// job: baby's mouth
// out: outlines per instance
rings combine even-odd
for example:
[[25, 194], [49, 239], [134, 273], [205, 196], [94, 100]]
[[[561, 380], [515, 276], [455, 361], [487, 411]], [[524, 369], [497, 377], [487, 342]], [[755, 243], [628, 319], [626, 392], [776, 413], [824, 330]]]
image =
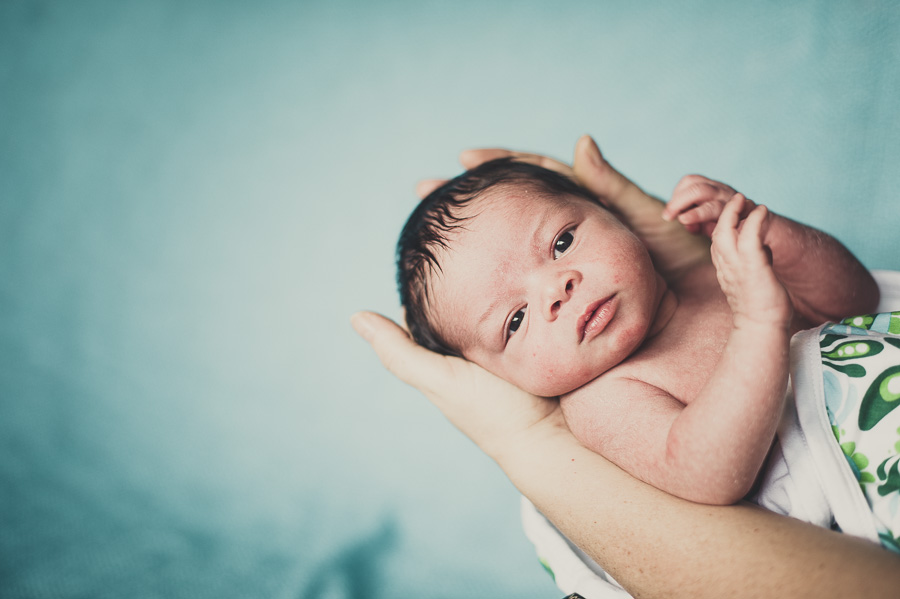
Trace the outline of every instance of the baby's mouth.
[[594, 338], [602, 332], [612, 319], [615, 313], [616, 306], [615, 295], [596, 301], [588, 305], [577, 323], [577, 331], [580, 342]]

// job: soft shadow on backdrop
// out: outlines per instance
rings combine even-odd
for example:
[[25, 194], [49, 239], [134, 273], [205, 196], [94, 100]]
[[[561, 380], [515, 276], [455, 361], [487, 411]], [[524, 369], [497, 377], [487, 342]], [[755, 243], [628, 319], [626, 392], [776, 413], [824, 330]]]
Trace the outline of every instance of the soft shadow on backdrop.
[[0, 9], [0, 596], [23, 597], [553, 597], [559, 595], [518, 528], [517, 493], [497, 469], [418, 395], [390, 377], [348, 326], [349, 314], [365, 307], [397, 316], [392, 258], [395, 239], [413, 204], [416, 179], [457, 174], [456, 154], [465, 147], [503, 145], [568, 158], [578, 135], [592, 133], [612, 162], [650, 191], [666, 197], [681, 175], [694, 171], [723, 180], [778, 211], [834, 233], [871, 267], [900, 269], [896, 229], [900, 221], [900, 9], [891, 1], [757, 3], [702, 1], [625, 6], [618, 2], [207, 2], [145, 1], [65, 3], [11, 0]]

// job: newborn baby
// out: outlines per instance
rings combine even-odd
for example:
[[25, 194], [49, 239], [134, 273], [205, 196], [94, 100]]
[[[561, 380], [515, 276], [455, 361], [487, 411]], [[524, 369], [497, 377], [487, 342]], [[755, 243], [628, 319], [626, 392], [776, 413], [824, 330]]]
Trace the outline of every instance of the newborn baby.
[[[564, 175], [530, 164], [503, 159], [485, 163], [442, 185], [422, 201], [405, 224], [398, 246], [398, 283], [410, 333], [419, 344], [440, 353], [464, 357], [533, 394], [559, 398], [569, 427], [582, 443], [644, 481], [670, 493], [703, 503], [726, 504], [739, 500], [751, 489], [769, 450], [782, 410], [788, 373], [789, 338], [795, 332], [842, 316], [873, 311], [879, 295], [868, 271], [838, 242], [825, 234], [770, 212], [726, 185], [696, 175], [683, 178], [663, 214], [712, 237], [711, 253], [666, 278], [657, 271], [643, 241], [588, 192]], [[846, 285], [830, 284], [839, 277]]]

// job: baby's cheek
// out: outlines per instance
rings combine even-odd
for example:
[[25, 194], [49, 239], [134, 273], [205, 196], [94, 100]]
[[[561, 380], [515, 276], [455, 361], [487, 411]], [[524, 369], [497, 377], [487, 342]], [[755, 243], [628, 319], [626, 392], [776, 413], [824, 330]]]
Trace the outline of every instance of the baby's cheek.
[[567, 393], [585, 384], [597, 376], [589, 365], [580, 365], [559, 363], [551, 359], [536, 359], [530, 376], [532, 383], [527, 390], [537, 395], [548, 397], [553, 397]]
[[619, 337], [618, 347], [623, 351], [630, 353], [642, 342], [648, 331], [648, 327], [646, 323], [641, 323], [624, 329]]

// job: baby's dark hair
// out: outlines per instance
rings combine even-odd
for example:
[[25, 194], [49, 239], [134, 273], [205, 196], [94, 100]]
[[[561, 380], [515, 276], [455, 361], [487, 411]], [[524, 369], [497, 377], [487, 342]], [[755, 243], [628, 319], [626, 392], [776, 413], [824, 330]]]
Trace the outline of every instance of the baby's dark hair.
[[428, 317], [429, 290], [428, 281], [430, 275], [441, 270], [436, 251], [448, 248], [448, 237], [454, 230], [464, 229], [466, 220], [475, 215], [463, 216], [463, 209], [488, 190], [503, 186], [528, 187], [554, 196], [573, 195], [600, 204], [595, 196], [567, 176], [542, 167], [508, 158], [501, 158], [484, 163], [452, 179], [429, 194], [414, 210], [402, 230], [397, 247], [397, 281], [401, 304], [404, 308], [407, 327], [413, 339], [424, 347], [441, 354], [461, 357], [460, 349], [449, 344], [434, 327]]

